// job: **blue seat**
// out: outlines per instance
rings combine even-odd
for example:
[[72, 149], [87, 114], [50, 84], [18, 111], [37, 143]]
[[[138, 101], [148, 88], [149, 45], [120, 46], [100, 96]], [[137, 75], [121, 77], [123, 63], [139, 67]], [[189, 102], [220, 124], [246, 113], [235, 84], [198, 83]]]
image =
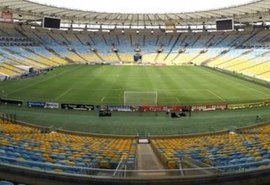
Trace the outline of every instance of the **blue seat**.
[[7, 181], [0, 181], [0, 185], [14, 185], [14, 183]]

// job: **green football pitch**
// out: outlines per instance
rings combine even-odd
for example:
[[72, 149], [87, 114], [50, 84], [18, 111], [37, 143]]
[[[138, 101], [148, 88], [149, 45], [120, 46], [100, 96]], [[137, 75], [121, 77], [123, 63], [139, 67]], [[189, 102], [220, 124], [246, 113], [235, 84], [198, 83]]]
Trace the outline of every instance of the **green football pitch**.
[[[124, 102], [124, 91], [156, 91], [158, 94], [158, 104], [177, 104], [231, 103], [261, 101], [260, 100], [270, 99], [270, 89], [208, 68], [191, 66], [150, 67], [142, 66], [102, 66], [80, 65], [71, 65], [57, 68], [47, 73], [37, 77], [17, 80], [11, 80], [0, 82], [1, 97], [6, 97], [23, 100], [42, 101], [49, 101], [73, 103], [106, 104], [122, 105]], [[188, 117], [179, 119], [173, 119], [163, 113], [126, 113], [114, 112], [112, 117], [108, 118], [100, 118], [95, 111], [90, 112], [78, 111], [40, 109], [2, 105], [0, 111], [11, 114], [16, 114], [18, 120], [24, 121], [38, 125], [49, 126], [53, 128], [96, 133], [122, 135], [133, 135], [145, 133], [153, 135], [168, 135], [177, 134], [210, 132], [233, 129], [258, 124], [255, 118], [258, 114], [262, 118], [259, 122], [268, 122], [270, 119], [269, 108], [265, 107], [252, 109], [200, 112], [196, 112], [192, 113], [192, 117]]]
[[165, 105], [219, 103], [228, 103], [249, 102], [270, 99], [270, 89], [226, 74], [203, 67], [187, 66], [150, 67], [144, 66], [102, 66], [80, 65], [71, 65], [57, 68], [47, 73], [37, 77], [18, 80], [11, 80], [0, 82], [0, 97], [6, 97], [23, 100], [42, 101], [49, 101], [73, 103], [105, 104], [120, 105], [124, 104], [124, 91], [136, 91], [140, 92], [153, 91], [157, 91], [157, 103], [161, 105]]

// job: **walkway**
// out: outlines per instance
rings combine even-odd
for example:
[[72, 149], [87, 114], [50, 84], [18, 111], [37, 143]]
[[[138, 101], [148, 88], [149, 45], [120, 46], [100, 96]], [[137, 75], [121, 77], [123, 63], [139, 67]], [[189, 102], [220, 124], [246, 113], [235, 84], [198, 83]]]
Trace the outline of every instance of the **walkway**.
[[[137, 149], [137, 169], [140, 170], [162, 170], [166, 169], [154, 152], [150, 144], [138, 144]], [[141, 172], [137, 175], [144, 176], [155, 176], [166, 175], [166, 173], [164, 172], [151, 172], [143, 173], [145, 172]]]

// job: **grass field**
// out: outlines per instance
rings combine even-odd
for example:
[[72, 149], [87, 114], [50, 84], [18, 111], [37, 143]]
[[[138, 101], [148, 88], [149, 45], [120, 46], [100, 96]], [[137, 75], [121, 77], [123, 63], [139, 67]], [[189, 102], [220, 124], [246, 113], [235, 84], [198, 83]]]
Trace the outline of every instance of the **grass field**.
[[[131, 66], [100, 66], [74, 65], [57, 68], [46, 74], [33, 78], [0, 82], [0, 87], [1, 97], [6, 97], [24, 100], [49, 101], [77, 103], [102, 104], [111, 104], [122, 105], [124, 91], [157, 91], [158, 95], [158, 104], [189, 104], [222, 103], [252, 102], [261, 100], [270, 99], [270, 89], [223, 73], [206, 68], [190, 66], [153, 67]], [[173, 119], [163, 113], [113, 113], [112, 118], [99, 118], [96, 112], [85, 112], [77, 111], [37, 109], [24, 107], [1, 105], [0, 112], [4, 112], [17, 115], [17, 119], [35, 124], [70, 130], [90, 132], [95, 133], [123, 135], [133, 135], [145, 133], [152, 135], [168, 135], [177, 134], [209, 132], [232, 129], [257, 124], [255, 117], [259, 114], [262, 118], [261, 122], [265, 122], [270, 121], [270, 113], [268, 107], [253, 109], [217, 111], [211, 112], [196, 112], [192, 113], [192, 117], [177, 119]]]
[[15, 80], [0, 82], [0, 87], [1, 97], [7, 97], [24, 100], [48, 101], [97, 104], [107, 104], [122, 105], [124, 91], [157, 91], [158, 95], [158, 104], [168, 105], [171, 104], [187, 104], [222, 103], [250, 102], [267, 99], [270, 99], [270, 89], [247, 81], [243, 80], [209, 69], [200, 67], [189, 66], [175, 67], [177, 66], [165, 67], [152, 67], [130, 66], [98, 66], [74, 65], [58, 68], [46, 74], [37, 77], [20, 80]]

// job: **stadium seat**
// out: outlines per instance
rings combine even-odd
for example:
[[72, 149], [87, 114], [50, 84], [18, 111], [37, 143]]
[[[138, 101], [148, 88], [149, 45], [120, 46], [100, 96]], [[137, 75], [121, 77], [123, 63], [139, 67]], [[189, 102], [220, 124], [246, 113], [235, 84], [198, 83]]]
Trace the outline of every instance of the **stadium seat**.
[[[249, 129], [245, 129], [236, 134], [225, 133], [223, 134], [199, 136], [192, 136], [175, 138], [166, 138], [152, 139], [152, 144], [163, 163], [167, 165], [168, 168], [176, 168], [177, 160], [191, 159], [200, 163], [208, 165], [215, 167], [230, 166], [234, 166], [234, 167], [225, 169], [228, 170], [239, 170], [239, 168], [255, 169], [266, 165], [257, 162], [267, 162], [269, 159], [269, 146], [264, 144], [270, 141], [263, 133], [269, 133], [270, 124], [268, 124], [257, 128]], [[237, 165], [242, 165], [238, 168], [235, 167]]]
[[[17, 124], [7, 123], [0, 122], [0, 135], [0, 157], [1, 161], [10, 164], [15, 164], [33, 168], [34, 169], [41, 169], [52, 170], [58, 173], [65, 172], [81, 172], [71, 167], [80, 167], [103, 168], [109, 169], [116, 168], [120, 160], [124, 160], [130, 168], [135, 166], [136, 159], [135, 155], [136, 151], [136, 140], [131, 138], [111, 138], [91, 136], [84, 136], [59, 133], [40, 133], [40, 129]], [[62, 168], [54, 168], [54, 165], [60, 165]]]
[[14, 185], [14, 183], [7, 181], [0, 181], [0, 185]]

